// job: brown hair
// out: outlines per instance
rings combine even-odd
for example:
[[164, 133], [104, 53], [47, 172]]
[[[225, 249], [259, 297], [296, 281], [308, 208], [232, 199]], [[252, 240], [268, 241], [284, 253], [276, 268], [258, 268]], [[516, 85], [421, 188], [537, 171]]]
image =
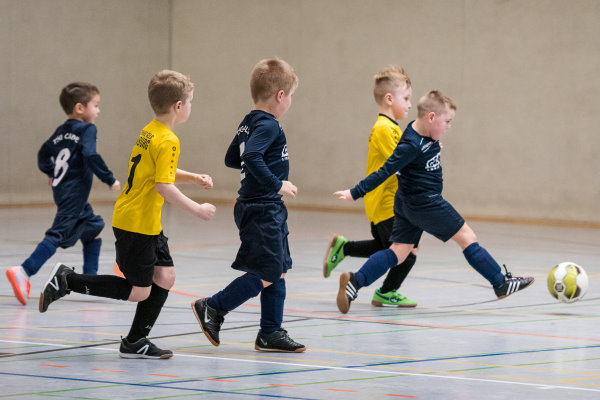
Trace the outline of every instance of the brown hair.
[[60, 93], [59, 100], [61, 106], [66, 114], [70, 115], [73, 111], [76, 104], [80, 103], [85, 106], [87, 105], [94, 95], [99, 94], [99, 91], [97, 87], [87, 82], [73, 82], [64, 87]]
[[276, 58], [270, 59], [263, 59], [256, 64], [251, 75], [250, 86], [252, 99], [255, 103], [266, 100], [271, 96], [281, 90], [287, 95], [297, 87], [299, 80], [293, 68], [286, 61]]
[[156, 115], [160, 115], [168, 113], [170, 107], [179, 101], [186, 102], [190, 94], [194, 89], [194, 85], [190, 77], [176, 71], [168, 70], [162, 70], [154, 75], [150, 81], [148, 88], [148, 95], [151, 106]]
[[374, 90], [373, 92], [376, 103], [379, 104], [387, 93], [392, 93], [406, 85], [409, 89], [411, 86], [411, 81], [410, 79], [402, 67], [395, 65], [391, 65], [386, 69], [379, 72], [374, 76]]
[[434, 112], [437, 116], [443, 114], [446, 110], [450, 109], [455, 111], [457, 107], [456, 106], [452, 99], [444, 95], [439, 91], [433, 90], [420, 98], [417, 106], [418, 110], [418, 119], [426, 115], [430, 112]]

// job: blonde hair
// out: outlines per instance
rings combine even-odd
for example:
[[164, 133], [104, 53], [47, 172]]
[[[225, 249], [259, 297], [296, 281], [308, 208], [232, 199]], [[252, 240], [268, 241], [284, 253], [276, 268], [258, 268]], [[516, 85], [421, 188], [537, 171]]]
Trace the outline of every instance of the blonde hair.
[[151, 107], [156, 114], [160, 115], [168, 113], [171, 106], [179, 101], [186, 102], [190, 94], [194, 89], [194, 85], [190, 77], [176, 71], [168, 70], [165, 69], [155, 74], [150, 81], [148, 88], [148, 95]]
[[254, 103], [266, 100], [280, 90], [283, 90], [286, 95], [297, 87], [299, 80], [294, 70], [286, 61], [276, 58], [270, 59], [263, 59], [256, 64], [252, 72], [250, 83], [251, 95]]
[[379, 105], [387, 93], [392, 93], [406, 85], [409, 89], [411, 86], [411, 81], [403, 68], [396, 65], [391, 65], [386, 69], [377, 73], [374, 77], [374, 90], [373, 92], [376, 103]]
[[441, 115], [450, 109], [455, 111], [457, 107], [456, 106], [452, 99], [444, 95], [439, 91], [433, 90], [420, 98], [417, 106], [418, 110], [418, 119], [426, 115], [431, 112], [433, 112], [437, 115]]

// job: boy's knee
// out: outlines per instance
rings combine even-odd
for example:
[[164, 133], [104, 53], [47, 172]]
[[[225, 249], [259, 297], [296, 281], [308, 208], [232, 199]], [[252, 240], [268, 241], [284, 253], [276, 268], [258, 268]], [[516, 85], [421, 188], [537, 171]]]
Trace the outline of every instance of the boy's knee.
[[391, 247], [390, 245], [390, 250], [392, 250], [395, 254], [398, 260], [398, 262], [402, 262], [414, 248], [414, 246], [409, 244], [392, 243]]
[[150, 294], [150, 293], [152, 286], [144, 287], [133, 286], [130, 294], [128, 299], [126, 300], [133, 302], [140, 302], [146, 300]]
[[170, 290], [173, 286], [176, 278], [175, 271], [173, 267], [164, 267], [156, 266], [154, 272], [153, 278], [153, 282], [159, 286], [165, 289]]
[[477, 242], [477, 238], [473, 230], [465, 222], [460, 229], [452, 238], [463, 250], [471, 244]]

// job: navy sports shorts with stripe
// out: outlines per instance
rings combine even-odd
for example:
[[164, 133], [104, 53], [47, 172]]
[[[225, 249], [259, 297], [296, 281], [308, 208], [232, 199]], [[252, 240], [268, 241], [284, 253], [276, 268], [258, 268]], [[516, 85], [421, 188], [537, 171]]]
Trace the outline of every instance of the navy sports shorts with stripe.
[[406, 197], [403, 198], [396, 195], [394, 205], [394, 223], [390, 240], [395, 243], [412, 244], [417, 247], [423, 231], [428, 233], [445, 242], [449, 240], [458, 232], [465, 222], [459, 213], [440, 195], [435, 195], [431, 196], [425, 195]]
[[68, 214], [64, 214], [59, 211], [56, 215], [52, 225], [45, 233], [45, 238], [51, 242], [57, 247], [67, 248], [73, 246], [80, 238], [83, 244], [93, 240], [101, 233], [105, 225], [101, 216], [94, 214], [91, 205], [87, 203], [79, 215]]
[[292, 266], [288, 243], [287, 210], [283, 202], [250, 203], [237, 201], [234, 208], [234, 219], [239, 230], [239, 235], [241, 242], [236, 258], [232, 265], [232, 268], [252, 274], [267, 282], [275, 282], [279, 280], [282, 273], [287, 272]]
[[116, 261], [119, 268], [129, 283], [135, 286], [144, 287], [151, 286], [153, 281], [154, 267], [159, 266], [172, 267], [174, 264], [169, 251], [168, 243], [168, 239], [161, 230], [160, 235], [147, 235], [123, 230], [113, 227], [115, 238]]

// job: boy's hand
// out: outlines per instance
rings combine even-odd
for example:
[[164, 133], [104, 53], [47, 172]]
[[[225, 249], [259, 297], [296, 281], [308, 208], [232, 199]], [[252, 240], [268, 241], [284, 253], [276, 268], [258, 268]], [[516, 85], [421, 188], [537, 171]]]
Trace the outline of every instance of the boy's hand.
[[196, 174], [194, 178], [195, 178], [195, 182], [201, 185], [207, 190], [208, 190], [212, 189], [213, 185], [213, 183], [212, 179], [209, 175], [201, 174]]
[[282, 185], [278, 193], [279, 194], [283, 195], [287, 195], [293, 198], [295, 198], [297, 194], [298, 190], [296, 186], [289, 181], [282, 181]]
[[121, 185], [119, 181], [118, 180], [114, 180], [116, 181], [110, 186], [110, 190], [114, 192], [120, 192], [121, 189]]
[[53, 179], [52, 177], [48, 177], [48, 183], [50, 187], [52, 187]]
[[345, 189], [347, 190], [337, 191], [332, 194], [337, 197], [339, 199], [344, 201], [348, 201], [350, 202], [355, 200], [352, 197], [349, 189]]
[[209, 203], [205, 203], [201, 204], [198, 204], [194, 211], [195, 215], [203, 220], [207, 221], [211, 220], [214, 215], [216, 211], [216, 207], [213, 205]]

